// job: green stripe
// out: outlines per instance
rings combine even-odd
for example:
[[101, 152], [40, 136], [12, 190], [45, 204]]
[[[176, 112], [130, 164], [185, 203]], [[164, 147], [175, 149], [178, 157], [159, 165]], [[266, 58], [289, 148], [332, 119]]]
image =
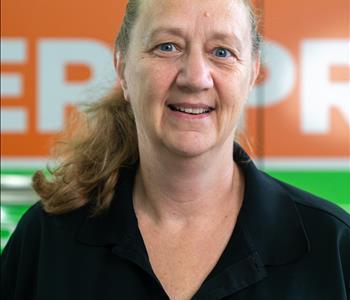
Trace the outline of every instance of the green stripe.
[[[301, 170], [276, 170], [268, 169], [267, 172], [272, 176], [296, 186], [307, 191], [329, 200], [341, 206], [345, 206], [349, 212], [350, 200], [350, 171], [348, 170], [341, 171], [333, 170], [319, 170], [315, 171]], [[32, 169], [1, 169], [1, 175], [21, 175], [32, 176], [36, 170]], [[49, 174], [46, 170], [45, 174]]]
[[266, 170], [270, 175], [291, 184], [325, 199], [329, 200], [342, 207], [350, 213], [350, 171], [314, 171], [280, 170]]
[[51, 176], [51, 175], [47, 169], [48, 168], [45, 168], [41, 169], [1, 169], [1, 175], [14, 175], [27, 176], [32, 177], [37, 171], [42, 170], [46, 177], [47, 176]]
[[[350, 213], [350, 171], [307, 171], [273, 170], [266, 170], [270, 175], [326, 199], [330, 200]], [[30, 205], [2, 204], [1, 207], [1, 251], [17, 223], [20, 218]], [[23, 175], [32, 176], [35, 171], [33, 170], [10, 170], [1, 170], [1, 175]]]
[[30, 169], [1, 169], [1, 175], [24, 175], [31, 176], [38, 170]]

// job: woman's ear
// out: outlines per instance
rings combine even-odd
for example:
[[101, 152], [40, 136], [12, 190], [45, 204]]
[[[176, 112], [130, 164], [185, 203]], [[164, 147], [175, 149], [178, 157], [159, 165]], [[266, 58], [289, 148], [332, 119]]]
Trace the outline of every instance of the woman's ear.
[[118, 77], [123, 91], [124, 97], [126, 101], [129, 101], [129, 96], [128, 92], [127, 83], [125, 79], [125, 63], [124, 58], [121, 54], [119, 50], [115, 52], [115, 64]]
[[251, 72], [251, 76], [250, 89], [252, 90], [257, 79], [259, 75], [260, 69], [261, 64], [260, 55], [256, 54], [257, 55], [253, 57], [252, 68]]

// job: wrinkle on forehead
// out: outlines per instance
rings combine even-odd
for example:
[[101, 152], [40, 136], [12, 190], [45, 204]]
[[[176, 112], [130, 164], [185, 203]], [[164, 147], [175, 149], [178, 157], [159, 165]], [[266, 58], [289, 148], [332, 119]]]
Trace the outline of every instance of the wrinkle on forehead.
[[[175, 9], [182, 6], [186, 2], [190, 5], [188, 6], [193, 8], [202, 6], [202, 0], [144, 0], [140, 2], [140, 11], [144, 11], [146, 10], [150, 13], [147, 17], [156, 17], [163, 14], [163, 12], [169, 9], [167, 5], [171, 6], [171, 9]], [[236, 9], [237, 4], [243, 4], [246, 2], [242, 0], [226, 0], [226, 7], [221, 13], [225, 14], [230, 11]], [[206, 10], [203, 12], [203, 16], [208, 17], [213, 15], [210, 11]], [[213, 8], [217, 7], [219, 0], [216, 0], [211, 2]]]
[[[152, 35], [153, 32], [161, 27], [173, 27], [176, 23], [176, 27], [183, 28], [190, 23], [194, 26], [190, 26], [194, 31], [199, 32], [205, 27], [201, 28], [203, 19], [204, 18], [208, 21], [210, 20], [215, 23], [219, 22], [222, 31], [232, 32], [243, 41], [245, 36], [250, 34], [248, 15], [247, 11], [242, 14], [242, 3], [245, 10], [246, 8], [243, 0], [219, 0], [218, 2], [209, 0], [204, 1], [200, 0], [148, 0], [140, 2], [143, 4], [142, 5], [140, 22], [137, 27], [141, 29], [143, 33], [141, 39], [143, 44], [146, 44]], [[189, 11], [185, 15], [192, 16], [190, 21], [184, 15], [183, 9], [185, 6]], [[244, 32], [240, 32], [239, 28], [241, 28], [244, 27]], [[228, 21], [222, 23], [225, 18]], [[191, 9], [193, 9], [193, 15]]]

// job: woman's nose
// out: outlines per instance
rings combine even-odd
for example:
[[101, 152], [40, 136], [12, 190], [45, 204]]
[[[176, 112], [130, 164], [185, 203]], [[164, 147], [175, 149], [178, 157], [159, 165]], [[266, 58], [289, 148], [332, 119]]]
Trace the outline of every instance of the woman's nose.
[[182, 60], [181, 64], [176, 81], [177, 86], [181, 89], [191, 92], [198, 92], [209, 89], [213, 87], [213, 81], [210, 67], [207, 60], [204, 56], [199, 50], [188, 55]]

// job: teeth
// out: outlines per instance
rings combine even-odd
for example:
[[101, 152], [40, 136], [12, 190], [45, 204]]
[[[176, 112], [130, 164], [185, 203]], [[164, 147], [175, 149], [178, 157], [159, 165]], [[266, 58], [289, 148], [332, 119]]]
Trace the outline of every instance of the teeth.
[[208, 110], [203, 108], [187, 108], [179, 107], [178, 109], [182, 112], [193, 114], [201, 114], [207, 112], [208, 112]]
[[181, 107], [173, 105], [171, 106], [176, 110], [187, 113], [192, 114], [199, 114], [206, 113], [210, 112], [210, 109], [206, 108], [189, 108]]

